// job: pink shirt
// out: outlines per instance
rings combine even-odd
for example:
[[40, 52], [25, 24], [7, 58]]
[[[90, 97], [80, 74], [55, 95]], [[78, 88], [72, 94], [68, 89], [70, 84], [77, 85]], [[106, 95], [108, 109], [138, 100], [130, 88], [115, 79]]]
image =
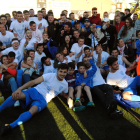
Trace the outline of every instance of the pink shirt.
[[36, 38], [37, 42], [39, 43], [43, 43], [43, 39], [41, 31], [36, 28], [36, 31], [32, 31], [32, 37]]

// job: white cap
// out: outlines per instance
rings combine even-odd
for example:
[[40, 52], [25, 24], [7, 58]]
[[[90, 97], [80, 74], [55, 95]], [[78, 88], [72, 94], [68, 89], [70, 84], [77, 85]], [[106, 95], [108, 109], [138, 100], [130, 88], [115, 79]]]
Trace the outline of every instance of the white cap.
[[109, 18], [105, 17], [103, 20], [103, 22], [110, 22]]

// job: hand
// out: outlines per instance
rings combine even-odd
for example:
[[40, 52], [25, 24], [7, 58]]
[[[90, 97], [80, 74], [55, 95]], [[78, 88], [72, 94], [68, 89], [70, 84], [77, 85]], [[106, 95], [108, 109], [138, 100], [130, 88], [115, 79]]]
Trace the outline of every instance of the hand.
[[54, 21], [54, 24], [58, 23], [58, 21]]
[[124, 57], [128, 57], [128, 55], [124, 55]]
[[71, 57], [73, 54], [74, 53], [70, 53], [69, 56]]
[[59, 25], [61, 25], [65, 22], [61, 20], [60, 20], [59, 23]]
[[61, 35], [65, 34], [64, 33], [64, 30], [61, 30]]
[[25, 37], [26, 41], [29, 41], [29, 39], [25, 34]]
[[13, 94], [12, 92], [12, 99], [17, 100], [18, 100], [21, 94], [21, 90], [17, 89]]
[[2, 69], [6, 69], [7, 71], [7, 67], [3, 64], [1, 66]]
[[47, 45], [45, 45], [44, 48], [47, 48]]
[[14, 36], [17, 37], [17, 33], [14, 33]]
[[66, 57], [63, 58], [66, 60], [68, 60], [68, 58]]
[[81, 83], [81, 85], [82, 87], [86, 85], [86, 83]]
[[38, 30], [42, 25], [42, 24], [41, 22], [38, 26]]
[[35, 64], [36, 68], [37, 70], [38, 68], [38, 63]]
[[88, 61], [92, 58], [84, 58], [84, 60]]
[[36, 40], [36, 43], [33, 43], [35, 47], [37, 46], [38, 42]]
[[137, 1], [136, 8], [139, 6], [139, 3]]

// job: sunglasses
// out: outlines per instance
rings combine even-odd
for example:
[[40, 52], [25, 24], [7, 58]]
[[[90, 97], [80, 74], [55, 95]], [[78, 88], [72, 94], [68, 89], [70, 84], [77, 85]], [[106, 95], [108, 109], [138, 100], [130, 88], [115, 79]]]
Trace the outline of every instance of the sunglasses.
[[98, 12], [94, 12], [94, 14], [96, 13]]

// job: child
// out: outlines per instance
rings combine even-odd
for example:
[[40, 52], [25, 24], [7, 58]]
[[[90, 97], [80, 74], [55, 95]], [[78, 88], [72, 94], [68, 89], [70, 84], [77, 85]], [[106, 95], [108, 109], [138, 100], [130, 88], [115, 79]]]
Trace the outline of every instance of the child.
[[66, 77], [67, 78], [65, 78], [68, 83], [69, 95], [67, 99], [67, 103], [68, 103], [70, 109], [74, 108], [73, 107], [73, 94], [76, 86], [75, 85], [75, 81], [77, 70], [75, 70], [75, 63], [71, 62], [69, 62], [68, 65], [69, 66], [68, 73]]
[[92, 68], [91, 70], [87, 71], [86, 72], [85, 66], [83, 62], [80, 62], [77, 64], [78, 72], [76, 75], [76, 79], [75, 84], [77, 86], [76, 89], [77, 90], [76, 99], [75, 101], [73, 110], [76, 111], [80, 111], [85, 109], [84, 105], [83, 107], [80, 100], [79, 99], [81, 95], [82, 89], [84, 89], [85, 90], [88, 97], [89, 98], [89, 102], [88, 102], [87, 106], [91, 106], [93, 107], [95, 106], [93, 102], [91, 93], [90, 88], [94, 87], [93, 86], [93, 76], [95, 73], [97, 69], [95, 65], [92, 60], [89, 60], [92, 58], [84, 58], [90, 61]]

